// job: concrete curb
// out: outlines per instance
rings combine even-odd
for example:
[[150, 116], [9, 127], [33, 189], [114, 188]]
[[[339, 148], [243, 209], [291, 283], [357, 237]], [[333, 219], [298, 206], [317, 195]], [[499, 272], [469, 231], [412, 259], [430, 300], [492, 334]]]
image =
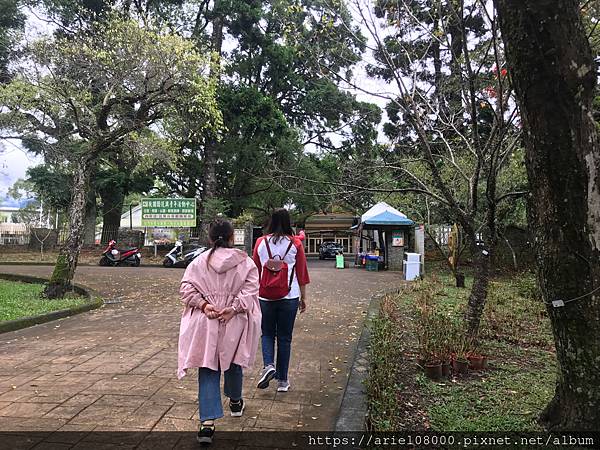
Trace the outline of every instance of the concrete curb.
[[369, 371], [369, 347], [371, 335], [370, 325], [373, 319], [377, 317], [382, 299], [387, 295], [399, 292], [400, 287], [373, 296], [370, 302], [364, 324], [354, 356], [346, 387], [345, 387], [340, 408], [336, 419], [334, 432], [358, 432], [366, 430], [366, 420], [368, 416], [368, 408], [367, 395], [364, 384], [367, 378]]
[[[70, 308], [46, 313], [34, 316], [20, 318], [9, 321], [0, 322], [0, 334], [25, 328], [86, 312], [101, 307], [104, 303], [103, 299], [96, 291], [78, 284], [73, 284], [73, 291], [87, 298], [86, 303]], [[30, 283], [47, 283], [49, 279], [24, 275], [0, 273], [0, 279]]]

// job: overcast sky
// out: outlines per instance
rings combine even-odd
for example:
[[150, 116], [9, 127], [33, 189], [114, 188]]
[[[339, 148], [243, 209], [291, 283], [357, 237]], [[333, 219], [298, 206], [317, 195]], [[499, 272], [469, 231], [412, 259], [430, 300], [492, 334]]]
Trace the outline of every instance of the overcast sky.
[[[20, 145], [20, 141], [16, 140], [4, 140], [0, 142], [0, 205], [7, 206], [18, 206], [18, 202], [11, 198], [7, 198], [7, 190], [19, 179], [24, 178], [27, 168], [41, 163], [41, 159], [25, 152]], [[26, 26], [26, 35], [28, 39], [32, 39], [48, 31], [47, 25], [28, 13], [28, 20]]]

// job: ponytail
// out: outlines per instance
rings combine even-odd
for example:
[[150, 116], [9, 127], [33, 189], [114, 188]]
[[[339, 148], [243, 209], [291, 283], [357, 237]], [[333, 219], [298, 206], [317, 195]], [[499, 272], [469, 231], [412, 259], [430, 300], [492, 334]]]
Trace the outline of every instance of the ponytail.
[[231, 248], [230, 241], [234, 233], [233, 225], [229, 221], [222, 219], [217, 219], [210, 224], [208, 236], [211, 244], [211, 249], [207, 259], [207, 266], [210, 260], [210, 259], [217, 248]]

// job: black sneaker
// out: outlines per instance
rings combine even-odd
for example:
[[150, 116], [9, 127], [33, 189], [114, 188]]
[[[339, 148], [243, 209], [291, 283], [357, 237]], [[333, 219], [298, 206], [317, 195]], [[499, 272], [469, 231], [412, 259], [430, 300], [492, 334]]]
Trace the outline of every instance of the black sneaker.
[[229, 407], [231, 412], [231, 416], [234, 417], [241, 417], [243, 413], [245, 406], [243, 399], [241, 399], [237, 402], [235, 402], [230, 400]]
[[215, 427], [214, 424], [209, 425], [201, 424], [200, 429], [197, 434], [197, 441], [202, 445], [208, 445], [212, 444], [215, 431]]
[[271, 365], [265, 367], [262, 372], [259, 380], [257, 386], [257, 388], [261, 389], [265, 389], [269, 386], [269, 382], [275, 377], [276, 372], [275, 368]]

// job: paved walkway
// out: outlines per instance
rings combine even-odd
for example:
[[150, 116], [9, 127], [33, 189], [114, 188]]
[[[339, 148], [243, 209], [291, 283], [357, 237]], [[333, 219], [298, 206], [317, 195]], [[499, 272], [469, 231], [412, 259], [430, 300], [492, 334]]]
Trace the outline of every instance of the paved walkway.
[[[196, 370], [179, 382], [176, 377], [176, 357], [180, 307], [177, 292], [179, 281], [183, 273], [181, 269], [79, 267], [75, 281], [98, 290], [109, 304], [95, 311], [23, 330], [0, 335], [0, 431], [93, 431], [111, 430], [134, 431], [194, 431], [198, 428]], [[247, 406], [243, 418], [226, 417], [217, 423], [218, 430], [332, 430], [342, 397], [352, 358], [371, 296], [394, 286], [401, 275], [390, 273], [374, 273], [356, 269], [335, 270], [331, 261], [312, 261], [309, 266], [311, 277], [309, 310], [296, 321], [290, 372], [291, 391], [277, 394], [273, 382], [268, 390], [255, 389], [256, 377], [262, 365], [260, 353], [254, 368], [245, 372], [244, 392]], [[47, 276], [52, 268], [44, 266], [0, 266], [2, 272]]]

